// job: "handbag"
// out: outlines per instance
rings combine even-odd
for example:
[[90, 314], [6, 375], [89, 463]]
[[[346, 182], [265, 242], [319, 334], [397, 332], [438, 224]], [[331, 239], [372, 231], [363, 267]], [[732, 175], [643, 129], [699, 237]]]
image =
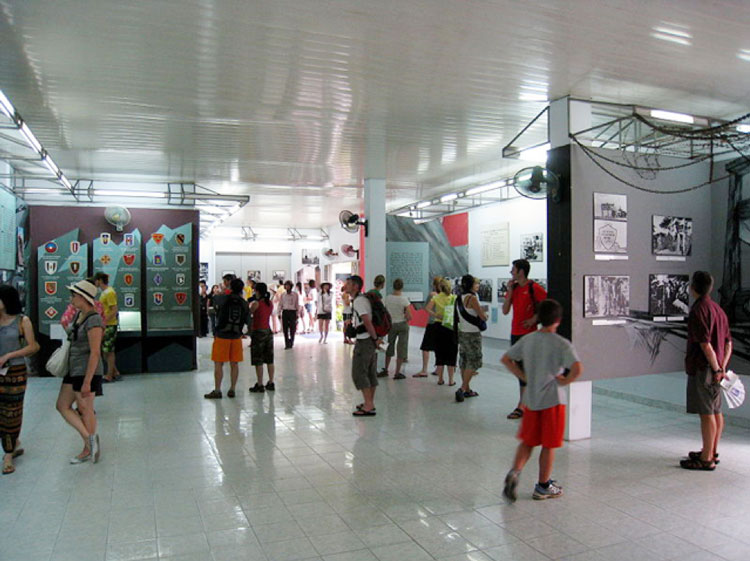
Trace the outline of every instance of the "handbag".
[[46, 368], [54, 377], [64, 377], [68, 374], [69, 366], [70, 340], [66, 338], [63, 342], [61, 346], [52, 353], [46, 364]]

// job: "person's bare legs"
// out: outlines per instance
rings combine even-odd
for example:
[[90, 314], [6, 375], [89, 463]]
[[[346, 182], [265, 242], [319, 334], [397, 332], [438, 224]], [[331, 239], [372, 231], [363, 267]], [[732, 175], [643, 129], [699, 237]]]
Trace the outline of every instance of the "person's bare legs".
[[319, 340], [319, 344], [323, 342], [323, 338], [324, 334], [323, 335], [324, 320], [320, 319], [318, 321], [319, 333], [320, 335]]
[[90, 433], [88, 431], [81, 415], [72, 409], [72, 405], [77, 400], [71, 384], [62, 384], [58, 397], [56, 405], [58, 411], [67, 423], [73, 427], [81, 436], [84, 442], [84, 449], [80, 457], [87, 455], [90, 451], [88, 447]]
[[455, 366], [448, 366], [448, 371], [449, 385], [453, 385], [454, 384]]
[[214, 373], [215, 389], [216, 393], [221, 391], [221, 386], [223, 378], [223, 368], [224, 362], [214, 362]]
[[539, 460], [539, 483], [545, 483], [550, 481], [555, 457], [555, 449], [542, 447]]
[[79, 392], [75, 392], [75, 397], [76, 405], [82, 421], [89, 435], [95, 435], [97, 427], [97, 420], [94, 407], [94, 399], [95, 397], [93, 393], [89, 396], [84, 398]]
[[327, 343], [327, 339], [329, 331], [330, 321], [331, 320], [323, 320], [324, 337], [323, 342], [324, 344]]
[[717, 429], [716, 430], [716, 435], [714, 440], [713, 451], [713, 458], [718, 454], [718, 447], [723, 431], [725, 423], [724, 421], [724, 417], [722, 413], [714, 414]]
[[712, 454], [718, 442], [718, 431], [716, 415], [712, 414], [705, 415], [701, 414], [700, 416], [702, 440], [701, 460], [705, 462], [713, 462], [714, 458]]
[[263, 386], [263, 364], [258, 364], [260, 365], [255, 365], [256, 377], [257, 381], [257, 385]]
[[525, 386], [519, 386], [520, 389], [519, 394], [519, 401], [517, 405], [517, 409], [521, 409], [522, 408], [523, 398], [525, 391]]
[[274, 364], [267, 364], [266, 367], [268, 375], [268, 383], [274, 383], [275, 368]]
[[103, 354], [104, 360], [107, 366], [107, 371], [103, 378], [109, 381], [113, 381], [116, 375], [120, 375], [116, 368], [115, 359], [115, 353], [112, 351]]
[[513, 470], [518, 472], [522, 471], [522, 470], [529, 459], [532, 451], [533, 451], [533, 447], [529, 446], [522, 442], [518, 446], [516, 452], [512, 468]]
[[398, 358], [397, 356], [396, 363], [396, 370], [395, 374], [397, 374], [401, 373], [401, 370], [404, 362], [404, 358]]
[[372, 387], [368, 388], [361, 389], [363, 396], [363, 402], [362, 411], [372, 411], [375, 407], [374, 402], [374, 398], [376, 387]]
[[422, 369], [417, 373], [418, 375], [423, 374], [427, 374], [427, 371], [429, 363], [429, 351], [422, 351]]
[[239, 372], [238, 362], [230, 362], [230, 390], [234, 391], [238, 380]]
[[[444, 370], [444, 365], [436, 365], [436, 370], [435, 370], [438, 376], [438, 382], [436, 382], [440, 385], [444, 384], [443, 372]], [[450, 366], [449, 368], [449, 374], [451, 377], [451, 381], [452, 379], [452, 372], [450, 372]]]

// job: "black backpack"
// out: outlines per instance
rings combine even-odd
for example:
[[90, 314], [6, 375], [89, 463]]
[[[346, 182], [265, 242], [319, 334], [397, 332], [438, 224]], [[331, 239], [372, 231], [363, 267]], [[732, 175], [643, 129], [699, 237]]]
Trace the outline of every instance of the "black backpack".
[[249, 313], [249, 309], [247, 303], [240, 295], [232, 294], [226, 297], [220, 304], [217, 317], [217, 333], [221, 335], [238, 337], [242, 335], [244, 326], [246, 325]]
[[[381, 297], [376, 293], [370, 291], [362, 295], [356, 297], [365, 297], [370, 302], [372, 313], [371, 320], [375, 331], [378, 337], [385, 337], [389, 332], [392, 325], [392, 319], [390, 314], [385, 307]], [[358, 333], [365, 333], [364, 324], [357, 327]]]

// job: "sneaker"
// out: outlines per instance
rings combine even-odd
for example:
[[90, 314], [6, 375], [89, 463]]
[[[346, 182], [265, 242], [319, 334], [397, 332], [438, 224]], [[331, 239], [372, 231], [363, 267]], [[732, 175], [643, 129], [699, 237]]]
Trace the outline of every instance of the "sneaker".
[[506, 476], [504, 485], [503, 494], [508, 500], [512, 503], [516, 502], [517, 498], [517, 491], [519, 472], [515, 470], [511, 469]]
[[275, 391], [275, 383], [273, 382], [268, 382], [265, 387], [266, 391]]
[[237, 395], [236, 394], [235, 390], [231, 389], [229, 389], [227, 394], [228, 398], [233, 398]]
[[463, 390], [460, 388], [456, 391], [455, 396], [455, 400], [458, 402], [463, 402], [465, 398]]
[[384, 369], [377, 374], [377, 377], [388, 377], [388, 371]]
[[263, 393], [265, 390], [264, 386], [259, 384], [260, 383], [256, 383], [253, 387], [249, 388], [249, 392], [254, 393]]
[[204, 394], [204, 398], [209, 399], [221, 399], [222, 397], [222, 391], [213, 390], [212, 391], [206, 394]]
[[562, 487], [558, 486], [554, 480], [550, 480], [549, 485], [547, 489], [544, 489], [538, 482], [535, 486], [532, 498], [536, 500], [543, 500], [553, 498], [558, 498], [563, 495], [563, 491]]

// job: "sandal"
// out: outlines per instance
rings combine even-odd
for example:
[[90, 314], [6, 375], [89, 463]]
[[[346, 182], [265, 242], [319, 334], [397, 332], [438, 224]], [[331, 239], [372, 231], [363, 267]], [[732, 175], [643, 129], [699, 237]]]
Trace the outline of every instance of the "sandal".
[[[688, 458], [692, 460], [699, 459], [697, 460], [701, 459], [701, 457], [702, 451], [692, 451], [688, 453]], [[714, 464], [717, 465], [720, 463], [719, 456], [718, 452], [714, 456]]]
[[412, 377], [417, 378], [422, 378], [427, 377], [429, 376], [425, 373], [416, 373], [418, 374], [413, 374]]
[[405, 379], [406, 377], [405, 375], [401, 373], [398, 373], [394, 375], [393, 379], [396, 380]]
[[9, 474], [14, 473], [16, 468], [12, 462], [12, 457], [14, 456], [10, 455], [12, 456], [11, 458], [6, 460], [4, 457], [3, 463], [2, 474]]
[[209, 399], [221, 399], [222, 397], [222, 391], [213, 390], [212, 391], [206, 394], [204, 394], [204, 398]]
[[464, 397], [466, 398], [477, 397], [479, 394], [476, 392], [472, 390], [467, 391], [469, 392], [464, 392]]
[[700, 459], [687, 459], [680, 461], [680, 467], [684, 469], [695, 470], [712, 471], [716, 469], [716, 465], [714, 461], [709, 461], [707, 462]]
[[451, 382], [447, 385], [451, 386], [455, 386], [456, 384], [456, 382]]
[[367, 411], [363, 409], [357, 409], [351, 414], [356, 417], [369, 416], [375, 416], [377, 411], [373, 410]]
[[443, 385], [446, 383], [443, 381], [439, 381], [438, 380], [437, 385]]
[[506, 419], [518, 419], [522, 417], [523, 417], [523, 410], [519, 408], [515, 408], [511, 413], [507, 415]]
[[[358, 410], [362, 410], [363, 406], [364, 408], [364, 403], [361, 403], [356, 406], [357, 411]], [[374, 407], [370, 410], [372, 411], [376, 411], [376, 408]]]

